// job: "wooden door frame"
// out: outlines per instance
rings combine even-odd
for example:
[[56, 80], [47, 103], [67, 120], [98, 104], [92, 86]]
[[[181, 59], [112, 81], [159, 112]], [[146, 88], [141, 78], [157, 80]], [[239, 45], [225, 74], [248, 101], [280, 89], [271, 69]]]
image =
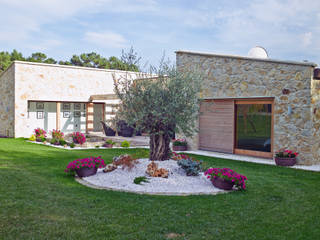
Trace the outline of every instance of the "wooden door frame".
[[[274, 98], [249, 98], [247, 99], [239, 99], [234, 101], [235, 106], [234, 107], [235, 110], [234, 115], [234, 154], [245, 155], [260, 157], [267, 158], [273, 158], [273, 154], [274, 136]], [[236, 122], [237, 116], [236, 112], [237, 106], [236, 108], [237, 103], [238, 105], [243, 104], [271, 104], [271, 112], [272, 110], [271, 117], [271, 152], [267, 152], [248, 150], [240, 149], [236, 148], [236, 134], [237, 120]]]

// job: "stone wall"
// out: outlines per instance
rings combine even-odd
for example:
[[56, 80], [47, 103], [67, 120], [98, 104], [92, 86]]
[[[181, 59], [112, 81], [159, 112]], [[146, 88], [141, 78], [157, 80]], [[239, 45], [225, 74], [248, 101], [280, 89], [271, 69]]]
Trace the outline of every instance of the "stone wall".
[[320, 160], [320, 136], [319, 132], [320, 128], [320, 80], [313, 79], [311, 83], [311, 95], [312, 93], [311, 103], [312, 121], [313, 127], [312, 131], [313, 141], [311, 145], [312, 147], [312, 151], [313, 157], [319, 164]]
[[14, 135], [14, 67], [12, 66], [8, 70], [0, 74], [0, 94], [1, 98], [0, 105], [0, 136], [4, 136], [13, 137]]
[[113, 79], [112, 75], [114, 74], [116, 78], [127, 77], [135, 78], [139, 77], [139, 73], [121, 71], [117, 70], [112, 70], [88, 68], [69, 66], [23, 62], [17, 62], [14, 63], [15, 71], [15, 137], [26, 137], [32, 135], [33, 127], [31, 123], [32, 119], [28, 118], [27, 112], [28, 110], [28, 100], [49, 101], [87, 102], [88, 102], [91, 95], [106, 94], [114, 93], [113, 90]]
[[[200, 95], [202, 99], [237, 98], [249, 98], [270, 97], [274, 97], [274, 151], [283, 148], [287, 148], [300, 152], [298, 162], [305, 164], [312, 164], [319, 161], [318, 153], [319, 146], [312, 149], [314, 141], [313, 135], [316, 135], [314, 131], [314, 125], [320, 126], [320, 121], [312, 121], [313, 116], [311, 108], [311, 82], [314, 65], [310, 63], [301, 63], [251, 59], [242, 57], [192, 53], [179, 51], [176, 56], [177, 58], [177, 67], [179, 71], [183, 71], [198, 68], [199, 73], [204, 74], [203, 90]], [[192, 149], [198, 149], [198, 137], [196, 133], [193, 139], [189, 139]], [[292, 110], [290, 115], [288, 112], [290, 106]], [[318, 107], [320, 107], [320, 100], [318, 99]]]

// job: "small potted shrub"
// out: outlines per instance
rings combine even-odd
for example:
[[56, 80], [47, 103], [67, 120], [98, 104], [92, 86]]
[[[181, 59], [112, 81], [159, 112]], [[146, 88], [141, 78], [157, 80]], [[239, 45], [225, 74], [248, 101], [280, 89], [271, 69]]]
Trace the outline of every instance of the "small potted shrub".
[[117, 143], [114, 142], [110, 139], [109, 139], [107, 140], [106, 141], [103, 145], [103, 147], [110, 148], [112, 148], [114, 144], [115, 145]]
[[29, 138], [29, 141], [36, 141], [36, 136], [34, 134], [30, 136], [32, 137]]
[[36, 138], [37, 143], [38, 142], [42, 142], [46, 141], [46, 136], [47, 138], [46, 133], [46, 131], [45, 130], [40, 128], [36, 128], [35, 130], [34, 128], [34, 134]]
[[298, 152], [294, 152], [290, 150], [288, 150], [284, 149], [286, 150], [281, 150], [275, 153], [275, 161], [276, 165], [281, 166], [292, 166], [296, 164], [296, 157], [298, 156]]
[[186, 151], [187, 149], [187, 143], [185, 139], [174, 139], [172, 142], [173, 147], [173, 151]]
[[247, 179], [247, 177], [239, 174], [233, 170], [229, 168], [210, 168], [206, 171], [205, 171], [204, 175], [207, 175], [207, 178], [209, 178], [214, 186], [221, 189], [226, 190], [231, 190], [235, 184], [239, 189], [245, 190], [246, 186], [245, 182]]
[[183, 154], [179, 154], [179, 156], [175, 155], [177, 158], [178, 159], [177, 164], [185, 171], [187, 176], [198, 176], [200, 171], [201, 171], [201, 167], [202, 161], [192, 159], [190, 156]]
[[73, 142], [76, 144], [81, 144], [81, 145], [85, 143], [86, 142], [86, 138], [84, 134], [79, 132], [73, 132], [71, 136], [72, 136]]
[[93, 157], [81, 159], [77, 159], [73, 161], [69, 162], [65, 170], [65, 172], [76, 172], [79, 177], [87, 177], [96, 174], [98, 168], [104, 168], [106, 165], [103, 159], [102, 159], [100, 155], [99, 157]]
[[60, 143], [59, 139], [53, 138], [52, 138], [50, 142], [52, 145], [60, 145]]
[[125, 140], [125, 142], [124, 140], [121, 144], [121, 147], [125, 148], [129, 148], [130, 146], [130, 142], [129, 142]]

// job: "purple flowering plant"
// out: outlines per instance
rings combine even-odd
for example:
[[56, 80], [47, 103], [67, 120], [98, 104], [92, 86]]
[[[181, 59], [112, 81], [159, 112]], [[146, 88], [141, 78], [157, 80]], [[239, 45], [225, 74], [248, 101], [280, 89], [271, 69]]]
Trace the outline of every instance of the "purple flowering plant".
[[72, 135], [71, 134], [74, 143], [77, 143], [82, 145], [83, 144], [86, 142], [86, 138], [84, 134], [79, 132], [73, 132]]
[[72, 172], [76, 170], [76, 169], [87, 168], [95, 168], [93, 167], [100, 168], [104, 168], [106, 165], [104, 161], [100, 156], [96, 157], [93, 157], [81, 159], [77, 159], [73, 161], [69, 162], [65, 170], [65, 172]]
[[229, 168], [210, 168], [206, 171], [205, 171], [204, 175], [206, 175], [208, 179], [214, 179], [218, 177], [225, 179], [234, 183], [239, 189], [244, 190], [246, 189], [246, 183], [247, 177], [243, 175], [239, 174], [233, 170]]

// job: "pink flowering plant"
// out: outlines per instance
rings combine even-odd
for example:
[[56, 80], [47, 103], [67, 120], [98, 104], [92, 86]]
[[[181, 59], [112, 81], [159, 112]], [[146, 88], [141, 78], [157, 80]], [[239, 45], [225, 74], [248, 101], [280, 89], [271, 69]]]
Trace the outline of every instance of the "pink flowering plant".
[[246, 185], [245, 181], [247, 180], [247, 177], [243, 175], [239, 174], [233, 170], [229, 168], [209, 168], [208, 170], [204, 172], [204, 175], [206, 175], [208, 179], [214, 179], [218, 177], [222, 178], [235, 184], [239, 189], [244, 190], [246, 189]]
[[292, 150], [284, 149], [285, 150], [280, 150], [275, 153], [275, 157], [282, 158], [293, 158], [297, 157], [299, 153], [297, 152], [293, 152]]
[[60, 140], [64, 138], [64, 133], [59, 130], [57, 130], [53, 129], [51, 132], [52, 137], [53, 139], [57, 139]]
[[173, 141], [172, 139], [173, 146], [187, 146], [187, 142], [186, 139], [174, 139]]
[[82, 145], [83, 144], [86, 142], [86, 138], [84, 134], [79, 132], [74, 132], [73, 134], [72, 132], [72, 136], [71, 134], [74, 143], [77, 143]]
[[45, 130], [40, 128], [36, 128], [35, 130], [34, 128], [34, 133], [37, 139], [38, 138], [46, 138], [46, 134], [47, 134]]
[[95, 168], [93, 167], [100, 168], [104, 168], [106, 165], [104, 161], [100, 156], [97, 157], [93, 157], [81, 159], [77, 159], [73, 161], [69, 162], [65, 170], [65, 172], [73, 172], [77, 169], [86, 168]]

